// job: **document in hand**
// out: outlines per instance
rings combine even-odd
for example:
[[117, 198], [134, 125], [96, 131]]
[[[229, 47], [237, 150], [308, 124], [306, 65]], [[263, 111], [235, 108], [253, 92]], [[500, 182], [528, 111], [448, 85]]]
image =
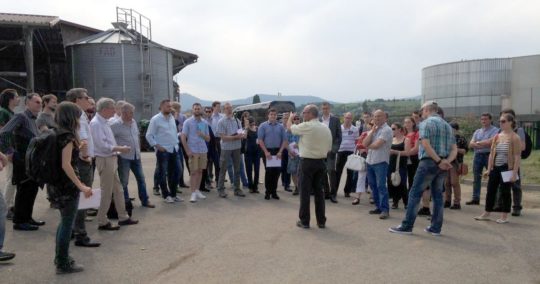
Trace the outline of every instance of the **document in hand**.
[[266, 167], [281, 167], [281, 159], [279, 159], [274, 155], [270, 157], [273, 159], [271, 159], [266, 161]]
[[[510, 182], [513, 174], [513, 171], [511, 170], [507, 171], [505, 171], [501, 172], [501, 177], [502, 175], [503, 182]], [[516, 179], [517, 181], [519, 178], [519, 174]]]
[[78, 208], [79, 210], [84, 209], [95, 208], [99, 208], [101, 199], [101, 189], [97, 188], [99, 189], [92, 189], [92, 196], [88, 198], [84, 197], [84, 193], [80, 192], [79, 203]]

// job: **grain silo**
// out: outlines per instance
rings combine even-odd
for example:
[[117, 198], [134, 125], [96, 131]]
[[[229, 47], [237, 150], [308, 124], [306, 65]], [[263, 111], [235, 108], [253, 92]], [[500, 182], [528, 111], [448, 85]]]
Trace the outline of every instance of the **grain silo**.
[[109, 97], [118, 100], [125, 100], [136, 106], [136, 120], [151, 118], [158, 110], [160, 101], [166, 98], [173, 99], [176, 90], [173, 87], [173, 76], [186, 66], [197, 61], [197, 55], [166, 47], [151, 40], [151, 21], [132, 9], [117, 8], [117, 22], [113, 23], [113, 28], [103, 32], [84, 38], [72, 43], [67, 46], [72, 74], [72, 86], [87, 88], [90, 95], [98, 99], [102, 97]]

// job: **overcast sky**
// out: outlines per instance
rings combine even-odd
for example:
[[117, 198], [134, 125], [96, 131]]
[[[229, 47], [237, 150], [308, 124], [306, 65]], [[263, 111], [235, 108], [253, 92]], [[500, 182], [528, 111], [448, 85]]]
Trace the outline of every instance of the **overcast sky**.
[[180, 72], [178, 78], [182, 91], [209, 100], [218, 98], [222, 100], [248, 97], [256, 93], [292, 95], [315, 95], [335, 101], [346, 102], [380, 98], [400, 98], [421, 95], [421, 68], [431, 65], [460, 60], [540, 54], [540, 1], [475, 1], [471, 0], [433, 1], [361, 1], [271, 0], [267, 1], [247, 0], [220, 1], [216, 0], [139, 1], [57, 1], [35, 0], [13, 1], [0, 0], [2, 12], [26, 13], [58, 16], [62, 19], [101, 29], [109, 29], [116, 18], [116, 6], [135, 9], [152, 20], [153, 41], [178, 49], [198, 54], [199, 61]]

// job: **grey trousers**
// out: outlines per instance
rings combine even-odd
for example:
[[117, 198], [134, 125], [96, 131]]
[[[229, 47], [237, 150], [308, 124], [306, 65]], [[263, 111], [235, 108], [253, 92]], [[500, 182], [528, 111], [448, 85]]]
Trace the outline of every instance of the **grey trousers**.
[[220, 193], [225, 190], [224, 184], [225, 174], [226, 173], [228, 157], [232, 157], [233, 162], [234, 182], [234, 191], [241, 190], [240, 185], [240, 167], [241, 151], [240, 149], [230, 150], [223, 150], [222, 148], [220, 158], [220, 168], [219, 175], [218, 184], [217, 188]]
[[[81, 182], [87, 186], [92, 187], [93, 179], [94, 179], [93, 172], [92, 164], [85, 161], [79, 159], [77, 165]], [[87, 236], [86, 228], [85, 226], [86, 210], [78, 210], [75, 219], [74, 223], [73, 232], [77, 240], [84, 240]]]

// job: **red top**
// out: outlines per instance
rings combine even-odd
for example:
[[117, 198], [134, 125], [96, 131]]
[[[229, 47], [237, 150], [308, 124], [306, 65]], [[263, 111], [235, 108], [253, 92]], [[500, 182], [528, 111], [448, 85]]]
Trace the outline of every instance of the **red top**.
[[414, 148], [419, 138], [419, 133], [418, 131], [414, 131], [414, 132], [407, 133], [406, 138], [408, 138], [411, 144], [411, 148]]
[[363, 144], [362, 145], [363, 141], [368, 134], [368, 131], [364, 131], [359, 137], [356, 141], [356, 146], [358, 151], [359, 150], [361, 152], [366, 152], [366, 148]]

